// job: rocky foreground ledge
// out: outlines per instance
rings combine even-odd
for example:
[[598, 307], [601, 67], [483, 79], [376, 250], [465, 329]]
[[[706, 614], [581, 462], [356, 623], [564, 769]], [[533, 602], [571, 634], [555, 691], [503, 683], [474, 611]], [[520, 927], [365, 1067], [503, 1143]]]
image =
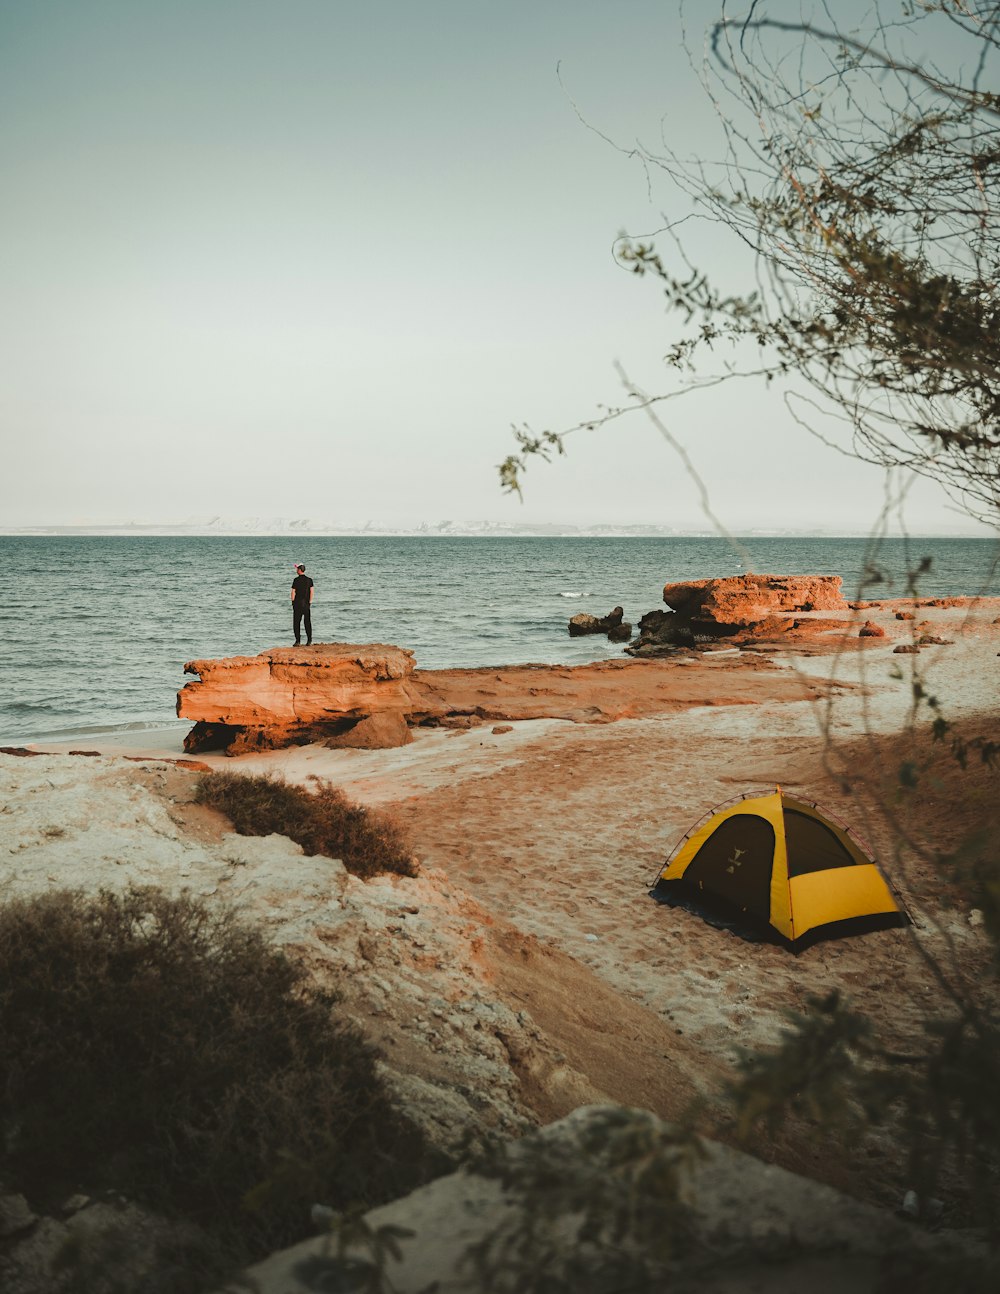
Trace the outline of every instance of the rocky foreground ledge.
[[[869, 1294], [910, 1284], [918, 1271], [934, 1283], [987, 1267], [986, 1245], [962, 1232], [927, 1233], [906, 1217], [860, 1202], [829, 1187], [706, 1138], [686, 1139], [682, 1131], [645, 1111], [590, 1104], [497, 1154], [493, 1167], [467, 1169], [442, 1178], [366, 1215], [368, 1236], [392, 1226], [399, 1240], [385, 1255], [385, 1287], [401, 1294], [480, 1294], [485, 1289], [542, 1288], [531, 1279], [550, 1274], [554, 1288], [573, 1288], [582, 1270], [607, 1271], [612, 1260], [621, 1289], [672, 1289], [717, 1294], [814, 1289], [829, 1294]], [[304, 1294], [319, 1289], [346, 1289], [342, 1274], [350, 1261], [370, 1265], [373, 1246], [356, 1240], [339, 1259], [336, 1240], [325, 1234], [269, 1256], [221, 1293], [236, 1294], [249, 1286], [260, 1294]], [[640, 1191], [658, 1191], [663, 1218], [673, 1213], [673, 1229], [665, 1240], [635, 1198]], [[632, 1174], [642, 1155], [663, 1166], [653, 1185], [637, 1185]], [[580, 1224], [582, 1199], [591, 1211], [584, 1228]]]
[[[605, 723], [707, 705], [749, 704], [764, 698], [793, 700], [816, 694], [813, 686], [756, 655], [705, 663], [702, 669], [677, 669], [671, 660], [611, 660], [573, 667], [534, 665], [427, 671], [416, 670], [412, 652], [390, 645], [334, 643], [268, 650], [257, 656], [190, 661], [184, 671], [199, 677], [178, 692], [177, 715], [195, 722], [184, 743], [189, 753], [220, 749], [232, 755], [314, 742], [332, 747], [391, 748], [409, 743], [414, 727], [470, 728], [486, 723], [502, 724], [519, 720], [552, 718], [588, 723]], [[766, 689], [762, 688], [761, 671], [769, 671]]]
[[[848, 638], [870, 642], [886, 638], [886, 629], [849, 615], [882, 604], [845, 602], [840, 577], [749, 575], [665, 585], [662, 596], [667, 609], [648, 612], [639, 622], [639, 636], [624, 649], [630, 658], [576, 666], [534, 665], [420, 671], [410, 650], [388, 644], [332, 643], [270, 649], [255, 656], [194, 660], [184, 665], [185, 673], [198, 677], [178, 692], [177, 715], [195, 723], [184, 744], [189, 754], [216, 749], [236, 754], [316, 742], [332, 747], [391, 748], [408, 743], [417, 727], [469, 728], [482, 723], [547, 718], [599, 723], [658, 714], [697, 705], [742, 704], [762, 700], [760, 670], [773, 670], [766, 689], [768, 699], [797, 699], [816, 695], [820, 684], [783, 674], [765, 654], [788, 649], [800, 654], [834, 650]], [[577, 632], [609, 632], [627, 628], [617, 607], [610, 617], [577, 616]], [[708, 653], [721, 647], [745, 649], [714, 663]], [[893, 650], [916, 651], [923, 639], [912, 638]], [[904, 610], [896, 619], [913, 622], [916, 614]], [[944, 605], [910, 600], [906, 606]], [[690, 668], [675, 668], [681, 658]]]
[[393, 748], [409, 741], [408, 719], [417, 704], [412, 689], [414, 653], [389, 644], [333, 644], [270, 649], [257, 655], [195, 660], [185, 663], [184, 672], [198, 676], [199, 681], [185, 685], [177, 696], [177, 716], [195, 721], [195, 726], [185, 739], [184, 749], [191, 752], [222, 748], [233, 754], [315, 740], [346, 747]]

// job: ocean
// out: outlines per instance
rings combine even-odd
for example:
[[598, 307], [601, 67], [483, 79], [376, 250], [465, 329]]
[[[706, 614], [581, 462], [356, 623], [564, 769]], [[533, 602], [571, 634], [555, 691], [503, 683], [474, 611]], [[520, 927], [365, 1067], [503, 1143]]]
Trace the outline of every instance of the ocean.
[[756, 538], [739, 540], [740, 549], [721, 537], [536, 538], [492, 537], [262, 537], [0, 536], [0, 744], [168, 727], [175, 723], [175, 694], [185, 681], [183, 664], [192, 659], [258, 652], [292, 642], [289, 592], [295, 562], [304, 562], [315, 584], [314, 641], [387, 642], [414, 650], [418, 667], [431, 668], [528, 663], [579, 663], [619, 655], [622, 649], [599, 636], [569, 639], [566, 621], [579, 611], [602, 615], [621, 604], [631, 622], [661, 605], [664, 583], [756, 571], [779, 574], [840, 574], [847, 597], [902, 597], [909, 592], [907, 573], [930, 559], [917, 584], [921, 596], [999, 594], [997, 544], [991, 539], [947, 538], [873, 541], [857, 538]]

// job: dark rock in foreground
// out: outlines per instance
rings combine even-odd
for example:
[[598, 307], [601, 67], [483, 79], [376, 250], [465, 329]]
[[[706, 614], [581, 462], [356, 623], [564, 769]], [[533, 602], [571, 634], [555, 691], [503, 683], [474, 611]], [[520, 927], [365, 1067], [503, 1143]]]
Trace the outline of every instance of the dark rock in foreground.
[[[945, 1289], [955, 1272], [982, 1274], [975, 1287], [986, 1290], [992, 1265], [984, 1242], [960, 1232], [928, 1234], [890, 1211], [857, 1201], [826, 1186], [722, 1144], [689, 1135], [646, 1112], [609, 1106], [585, 1106], [539, 1132], [494, 1152], [492, 1166], [441, 1177], [408, 1196], [370, 1212], [365, 1219], [369, 1234], [391, 1225], [400, 1239], [386, 1257], [386, 1275], [399, 1294], [438, 1289], [454, 1294], [479, 1294], [486, 1287], [469, 1254], [500, 1252], [516, 1280], [495, 1288], [526, 1288], [542, 1262], [559, 1277], [558, 1289], [579, 1287], [581, 1244], [595, 1270], [631, 1274], [627, 1284], [614, 1279], [588, 1288], [697, 1291], [821, 1290], [826, 1294], [874, 1294], [878, 1290], [911, 1288], [911, 1281], [887, 1280], [887, 1273], [919, 1271], [929, 1277], [926, 1289]], [[328, 1233], [272, 1255], [245, 1273], [246, 1284], [262, 1294], [335, 1287], [315, 1279], [331, 1270]], [[614, 1193], [637, 1189], [623, 1171], [650, 1162], [657, 1166], [655, 1207], [621, 1203]], [[657, 1246], [656, 1215], [675, 1218], [676, 1232], [668, 1245]], [[580, 1198], [589, 1208], [587, 1236], [580, 1241]], [[347, 1253], [363, 1261], [369, 1253], [358, 1243]], [[508, 1248], [495, 1248], [499, 1236]]]
[[694, 648], [695, 636], [690, 626], [676, 613], [653, 610], [642, 616], [638, 624], [639, 638], [625, 649], [628, 654], [637, 657], [653, 657], [672, 654], [679, 648]]

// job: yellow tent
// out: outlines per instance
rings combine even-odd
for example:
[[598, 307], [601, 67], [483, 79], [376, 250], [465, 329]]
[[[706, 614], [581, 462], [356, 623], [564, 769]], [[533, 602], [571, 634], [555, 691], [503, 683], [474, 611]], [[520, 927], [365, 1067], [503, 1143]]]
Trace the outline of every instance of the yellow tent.
[[814, 804], [788, 796], [779, 789], [768, 795], [749, 795], [716, 810], [681, 841], [660, 874], [651, 895], [657, 899], [735, 918], [737, 923], [762, 928], [793, 948], [818, 939], [908, 923], [908, 918], [895, 899], [866, 846], [846, 826], [831, 819]]

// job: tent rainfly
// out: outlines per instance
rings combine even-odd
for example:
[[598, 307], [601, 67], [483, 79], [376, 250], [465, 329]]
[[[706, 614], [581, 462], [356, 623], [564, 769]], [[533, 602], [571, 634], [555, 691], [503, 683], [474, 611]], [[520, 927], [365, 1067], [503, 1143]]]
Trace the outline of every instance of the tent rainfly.
[[715, 811], [681, 841], [660, 873], [651, 895], [660, 901], [726, 917], [734, 924], [755, 929], [795, 950], [820, 939], [906, 924], [910, 920], [894, 897], [867, 847], [845, 826], [831, 819], [814, 804], [796, 799], [777, 789], [772, 794], [748, 795]]

